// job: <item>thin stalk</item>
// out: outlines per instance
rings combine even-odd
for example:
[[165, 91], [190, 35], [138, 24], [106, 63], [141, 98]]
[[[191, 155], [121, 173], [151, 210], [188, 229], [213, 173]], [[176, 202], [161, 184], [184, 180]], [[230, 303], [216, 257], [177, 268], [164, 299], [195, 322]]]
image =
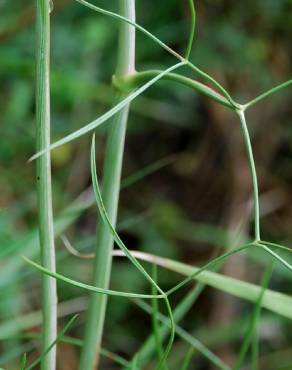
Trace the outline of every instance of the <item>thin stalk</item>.
[[[50, 81], [49, 77], [50, 69], [50, 5], [49, 0], [37, 0], [37, 14], [36, 18], [37, 32], [37, 59], [36, 88], [36, 140], [37, 152], [46, 149], [50, 144]], [[52, 203], [51, 168], [50, 152], [46, 152], [43, 156], [39, 157], [37, 161], [37, 193], [39, 228], [39, 235], [41, 263], [48, 270], [55, 272], [55, 256], [54, 233]], [[56, 280], [44, 274], [42, 276], [42, 303], [43, 325], [43, 332], [42, 345], [43, 349], [47, 349], [57, 336], [57, 301]], [[42, 358], [41, 367], [42, 370], [55, 370], [56, 366], [56, 348], [54, 345], [47, 354]]]
[[220, 91], [226, 98], [234, 108], [240, 108], [240, 106], [233, 100], [229, 94], [223, 87], [223, 86], [210, 76], [206, 73], [200, 69], [191, 62], [172, 49], [155, 36], [150, 32], [132, 20], [126, 17], [106, 10], [96, 6], [84, 0], [75, 0], [78, 2], [93, 10], [105, 15], [109, 16], [132, 25], [138, 30], [142, 32], [167, 51], [179, 60], [183, 62], [187, 65], [202, 77], [206, 79], [217, 87]]
[[[159, 307], [157, 299], [153, 298], [151, 301], [152, 305], [152, 326], [154, 335], [156, 350], [158, 361], [161, 362], [163, 361], [163, 351], [160, 333], [159, 328], [160, 330], [158, 318], [157, 316], [159, 312]], [[152, 267], [152, 276], [153, 280], [157, 283], [158, 282], [157, 275], [157, 265], [153, 264]], [[157, 290], [153, 285], [152, 287], [152, 293], [153, 295], [157, 294]], [[167, 365], [165, 363], [162, 365], [164, 369], [167, 369]]]
[[[103, 197], [105, 206], [111, 221], [114, 225], [116, 224], [120, 186], [120, 181], [125, 137], [129, 108], [128, 103], [114, 118], [109, 126], [106, 153], [104, 166]], [[99, 355], [103, 331], [106, 307], [107, 303], [107, 295], [91, 294], [83, 347], [81, 353], [80, 370], [91, 370], [97, 368], [99, 360]], [[97, 243], [93, 281], [94, 285], [98, 287], [108, 289], [111, 271], [112, 259], [113, 237], [105, 224], [100, 220], [97, 233]], [[120, 25], [118, 58], [118, 62], [116, 70], [116, 75], [127, 75], [135, 72], [135, 28], [123, 22]], [[135, 22], [135, 0], [119, 0], [120, 13]], [[119, 95], [115, 100], [120, 100], [123, 98]]]
[[107, 121], [116, 114], [121, 111], [126, 107], [135, 99], [167, 74], [185, 65], [185, 62], [180, 62], [173, 65], [166, 69], [142, 86], [137, 90], [123, 99], [121, 100], [115, 99], [119, 102], [105, 113], [93, 121], [77, 130], [54, 143], [44, 150], [38, 152], [29, 159], [29, 161], [34, 160], [45, 153], [45, 152], [50, 151], [60, 146], [70, 142], [95, 129], [99, 126]]
[[187, 352], [183, 360], [183, 362], [181, 370], [187, 370], [189, 368], [192, 358], [194, 354], [194, 349], [192, 346]]
[[249, 133], [248, 128], [246, 122], [245, 115], [243, 110], [238, 110], [237, 113], [239, 117], [242, 131], [245, 145], [248, 157], [248, 161], [249, 163], [252, 181], [253, 190], [254, 208], [254, 225], [255, 241], [260, 241], [260, 217], [259, 198], [258, 183], [256, 170], [252, 147]]
[[196, 13], [194, 4], [194, 0], [189, 0], [189, 5], [191, 16], [191, 24], [189, 37], [185, 57], [186, 60], [190, 60], [189, 59], [191, 52], [194, 38], [195, 34], [196, 20]]
[[[199, 283], [190, 291], [177, 306], [173, 312], [173, 316], [175, 323], [178, 323], [186, 314], [190, 309], [200, 294], [204, 286], [203, 284]], [[155, 351], [156, 347], [156, 343], [153, 332], [144, 342], [140, 349], [137, 351], [132, 360], [132, 364], [136, 357], [139, 368], [143, 368], [149, 360]], [[159, 328], [159, 336], [161, 341], [164, 341], [171, 329], [169, 326], [164, 325]]]
[[261, 286], [262, 288], [256, 303], [253, 314], [252, 314], [250, 322], [243, 342], [236, 362], [232, 370], [237, 370], [241, 369], [248, 350], [253, 340], [257, 343], [257, 329], [260, 318], [261, 309], [263, 298], [272, 274], [272, 264], [266, 271], [263, 277]]
[[[229, 102], [227, 98], [220, 94], [216, 91], [208, 86], [198, 81], [182, 75], [175, 73], [168, 73], [163, 76], [163, 80], [168, 80], [176, 82], [184, 85], [212, 99], [220, 104], [229, 108], [235, 110], [234, 106]], [[149, 70], [147, 71], [137, 72], [131, 75], [121, 78], [114, 76], [113, 81], [114, 85], [121, 91], [130, 92], [136, 88], [144, 84], [148, 81], [156, 76], [158, 76], [164, 71], [160, 70]]]
[[[202, 343], [186, 331], [181, 327], [177, 325], [175, 328], [175, 331], [178, 336], [191, 345], [219, 369], [224, 370], [231, 370], [231, 368], [223, 362], [213, 353]], [[151, 314], [152, 310], [151, 306], [144, 301], [139, 299], [134, 301], [139, 307], [149, 314]], [[157, 313], [157, 318], [165, 325], [169, 327], [171, 326], [168, 317], [167, 317], [161, 313]]]
[[292, 85], [292, 79], [285, 82], [274, 87], [269, 90], [258, 96], [244, 105], [243, 104], [243, 108], [246, 109], [256, 104], [262, 100], [282, 90], [283, 89], [288, 87]]

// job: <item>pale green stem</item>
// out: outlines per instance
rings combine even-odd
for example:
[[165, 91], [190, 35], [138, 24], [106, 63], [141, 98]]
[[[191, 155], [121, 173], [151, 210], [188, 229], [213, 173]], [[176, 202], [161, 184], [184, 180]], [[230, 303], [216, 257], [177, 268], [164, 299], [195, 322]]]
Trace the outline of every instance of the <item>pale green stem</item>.
[[[163, 352], [162, 343], [160, 335], [160, 329], [157, 315], [158, 315], [159, 310], [159, 306], [158, 302], [156, 298], [152, 298], [152, 310], [151, 314], [152, 318], [152, 327], [154, 335], [156, 351], [158, 360], [159, 362], [163, 362]], [[157, 273], [157, 265], [153, 264], [152, 267], [152, 277], [156, 284], [157, 282], [158, 284]], [[157, 290], [155, 286], [152, 286], [152, 293], [153, 295], [157, 294]], [[167, 369], [167, 365], [164, 363], [161, 368]]]
[[[112, 223], [116, 224], [120, 186], [120, 181], [126, 129], [129, 109], [129, 105], [126, 105], [113, 119], [108, 128], [108, 134], [104, 168], [103, 191], [103, 197], [106, 210]], [[90, 297], [90, 302], [85, 331], [84, 341], [81, 355], [80, 370], [91, 370], [96, 369], [98, 365], [107, 301], [107, 296], [93, 293]], [[101, 219], [97, 231], [97, 241], [96, 254], [94, 266], [93, 284], [98, 287], [107, 289], [109, 285], [112, 261], [113, 238], [110, 231]], [[120, 25], [118, 60], [116, 71], [117, 76], [124, 76], [135, 72], [135, 28], [126, 23], [122, 22]], [[135, 0], [120, 0], [120, 13], [135, 22]], [[121, 100], [122, 96], [118, 96], [115, 100]]]
[[[169, 72], [163, 76], [163, 79], [177, 82], [186, 86], [196, 91], [205, 95], [224, 106], [225, 106], [233, 110], [235, 110], [234, 106], [230, 103], [228, 99], [217, 92], [208, 86], [200, 82], [185, 76], [175, 73]], [[139, 87], [156, 76], [160, 75], [162, 72], [162, 70], [147, 70], [149, 71], [137, 72], [128, 76], [121, 78], [114, 75], [113, 81], [114, 85], [121, 91], [130, 92], [138, 87]]]
[[[49, 77], [50, 63], [50, 7], [49, 0], [37, 0], [37, 15], [36, 19], [37, 27], [37, 59], [36, 88], [36, 135], [37, 151], [46, 149], [50, 144], [50, 81]], [[37, 187], [39, 230], [39, 236], [41, 260], [42, 265], [47, 269], [53, 272], [55, 271], [55, 254], [52, 200], [51, 177], [51, 167], [50, 152], [46, 152], [43, 156], [39, 157], [37, 161]], [[57, 336], [57, 303], [56, 280], [43, 273], [42, 280], [42, 300], [43, 322], [43, 337], [42, 344], [43, 350], [47, 349]], [[43, 357], [41, 365], [41, 370], [55, 370], [56, 366], [56, 348], [54, 345], [47, 354]]]
[[254, 231], [255, 241], [260, 241], [260, 219], [259, 198], [258, 183], [256, 170], [252, 147], [249, 133], [248, 128], [246, 122], [245, 115], [243, 110], [238, 110], [237, 113], [239, 117], [245, 145], [248, 157], [248, 159], [252, 181], [253, 190], [254, 212]]
[[262, 100], [272, 95], [277, 92], [281, 91], [283, 89], [288, 87], [292, 85], [292, 79], [276, 86], [260, 95], [254, 99], [244, 105], [243, 106], [244, 109], [246, 109], [256, 104]]

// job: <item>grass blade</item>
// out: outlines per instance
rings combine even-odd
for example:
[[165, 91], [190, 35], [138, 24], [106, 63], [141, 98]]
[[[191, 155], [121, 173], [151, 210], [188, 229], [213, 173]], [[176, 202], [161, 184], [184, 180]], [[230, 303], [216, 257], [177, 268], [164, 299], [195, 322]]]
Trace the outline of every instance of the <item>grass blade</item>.
[[247, 332], [245, 336], [244, 341], [242, 345], [239, 353], [238, 358], [234, 367], [233, 370], [240, 370], [242, 366], [244, 360], [249, 347], [252, 341], [256, 335], [256, 331], [257, 323], [259, 319], [260, 315], [262, 301], [270, 279], [271, 277], [272, 272], [272, 268], [268, 268], [265, 273], [263, 279], [261, 286], [262, 288], [259, 296], [255, 305], [254, 311], [251, 318]]
[[37, 359], [29, 366], [28, 366], [26, 370], [31, 370], [37, 366], [42, 360], [46, 355], [46, 354], [50, 352], [50, 350], [54, 347], [56, 343], [58, 343], [63, 336], [68, 330], [74, 322], [77, 319], [78, 315], [74, 315], [76, 316], [73, 316], [58, 335], [56, 338], [49, 346], [41, 355], [38, 359]]
[[26, 353], [24, 354], [23, 355], [21, 361], [20, 370], [25, 370], [27, 362], [27, 357]]

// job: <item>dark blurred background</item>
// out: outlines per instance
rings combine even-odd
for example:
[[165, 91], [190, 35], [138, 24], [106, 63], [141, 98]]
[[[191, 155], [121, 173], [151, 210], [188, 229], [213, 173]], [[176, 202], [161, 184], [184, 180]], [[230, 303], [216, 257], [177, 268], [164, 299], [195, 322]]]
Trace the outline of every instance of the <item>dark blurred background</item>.
[[[123, 179], [153, 164], [157, 168], [121, 190], [119, 227], [122, 238], [129, 247], [199, 265], [229, 246], [239, 245], [251, 236], [251, 180], [238, 120], [233, 113], [188, 88], [169, 82], [159, 82], [133, 103], [129, 120], [124, 159]], [[0, 0], [0, 82], [1, 139], [0, 144], [0, 228], [2, 281], [0, 296], [0, 365], [6, 369], [15, 369], [22, 353], [28, 350], [30, 360], [38, 356], [38, 341], [21, 337], [20, 333], [40, 333], [40, 274], [31, 273], [19, 257], [29, 247], [35, 249], [36, 206], [35, 187], [35, 164], [26, 162], [35, 151], [35, 10], [35, 2], [30, 0]], [[219, 81], [237, 101], [244, 103], [277, 84], [291, 78], [292, 45], [291, 40], [292, 0], [203, 0], [196, 3], [197, 17], [196, 37], [191, 55], [192, 61]], [[116, 61], [118, 22], [98, 14], [71, 0], [54, 0], [52, 19], [51, 90], [53, 142], [98, 117], [111, 106], [113, 94], [111, 83]], [[292, 233], [291, 181], [292, 133], [292, 91], [287, 89], [248, 110], [247, 121], [251, 133], [260, 186], [263, 238], [291, 245]], [[251, 312], [252, 306], [207, 287], [181, 324], [231, 364], [240, 346], [244, 328], [240, 321]], [[52, 152], [54, 209], [56, 216], [90, 186], [89, 151], [90, 134]], [[187, 0], [137, 0], [137, 21], [178, 52], [184, 53], [188, 36], [190, 17]], [[110, 297], [103, 346], [128, 358], [135, 353], [149, 333], [150, 318], [130, 301]], [[292, 369], [291, 322], [264, 312], [260, 332], [261, 346], [260, 369]], [[66, 235], [76, 249], [85, 252], [93, 252], [97, 211], [95, 207], [90, 207], [66, 231]], [[176, 61], [139, 31], [137, 37], [137, 70], [168, 67]], [[241, 255], [230, 259], [224, 266], [222, 272], [238, 278], [259, 283], [266, 260], [256, 260], [255, 255]], [[149, 289], [143, 278], [125, 261], [116, 261], [112, 275], [112, 288], [133, 291], [145, 291]], [[71, 257], [58, 237], [57, 246], [60, 272], [90, 283], [92, 261]], [[86, 293], [67, 285], [59, 283], [59, 302], [74, 299], [69, 306], [83, 309]], [[62, 344], [58, 367], [63, 370], [77, 370], [79, 352], [74, 346]], [[277, 268], [270, 283], [271, 288], [292, 294], [291, 276]], [[105, 126], [97, 130], [98, 173], [101, 177], [105, 142]], [[159, 283], [168, 289], [182, 277], [159, 269]], [[170, 360], [171, 368], [177, 369], [180, 358], [188, 347], [177, 340]], [[71, 334], [81, 338], [85, 316], [81, 315]], [[192, 369], [212, 369], [199, 355], [192, 364]], [[91, 1], [107, 9], [117, 11], [117, 1]], [[110, 360], [103, 360], [102, 369], [117, 369]], [[173, 298], [173, 306], [189, 290], [187, 288]], [[183, 70], [188, 76], [198, 78], [192, 71]], [[67, 319], [60, 318], [60, 328]]]

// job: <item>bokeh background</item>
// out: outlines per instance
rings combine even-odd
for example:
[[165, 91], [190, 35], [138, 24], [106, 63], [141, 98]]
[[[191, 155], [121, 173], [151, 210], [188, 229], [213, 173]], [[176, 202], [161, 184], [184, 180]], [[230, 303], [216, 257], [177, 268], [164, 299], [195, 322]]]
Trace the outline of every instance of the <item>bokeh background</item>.
[[[123, 172], [124, 186], [120, 196], [119, 227], [122, 238], [130, 248], [149, 252], [198, 265], [223, 251], [225, 247], [238, 245], [251, 236], [251, 181], [238, 121], [233, 113], [188, 88], [169, 82], [159, 82], [132, 104], [126, 143]], [[27, 350], [30, 361], [38, 356], [39, 342], [35, 337], [40, 333], [40, 275], [32, 271], [20, 258], [21, 253], [37, 258], [35, 164], [26, 162], [35, 151], [35, 26], [35, 2], [31, 0], [0, 0], [0, 7], [0, 95], [1, 129], [0, 152], [0, 239], [1, 243], [0, 316], [0, 366], [10, 370], [17, 369], [21, 354]], [[196, 3], [197, 17], [196, 37], [191, 57], [192, 61], [218, 80], [237, 101], [244, 103], [277, 84], [291, 78], [292, 45], [291, 40], [292, 0], [203, 0]], [[111, 106], [113, 95], [111, 80], [116, 64], [118, 22], [96, 13], [71, 0], [55, 0], [52, 16], [51, 94], [52, 110], [52, 142], [57, 140], [99, 116]], [[292, 144], [292, 90], [287, 89], [250, 109], [247, 115], [259, 177], [262, 219], [263, 238], [291, 245], [292, 239]], [[201, 340], [231, 365], [242, 341], [252, 306], [207, 287], [183, 321], [182, 326]], [[52, 152], [54, 211], [57, 217], [81, 194], [83, 205], [90, 199], [89, 135]], [[150, 331], [151, 319], [131, 301], [110, 297], [103, 346], [128, 358], [134, 354]], [[177, 51], [183, 53], [187, 42], [190, 17], [187, 0], [137, 0], [137, 21]], [[263, 311], [260, 329], [260, 370], [292, 369], [291, 322]], [[88, 253], [93, 252], [98, 213], [95, 206], [89, 206], [77, 219], [66, 228], [65, 235], [77, 250]], [[253, 253], [234, 257], [225, 262], [222, 273], [259, 284], [267, 260]], [[142, 34], [137, 33], [137, 70], [166, 67], [174, 63], [174, 59]], [[58, 272], [90, 283], [93, 261], [73, 257], [57, 237]], [[148, 285], [127, 261], [116, 260], [112, 275], [112, 288], [133, 291], [147, 291]], [[73, 312], [85, 311], [87, 293], [59, 282], [60, 328]], [[61, 344], [58, 365], [61, 370], [77, 370], [79, 349], [69, 344]], [[269, 287], [292, 294], [291, 275], [276, 265]], [[98, 171], [101, 178], [105, 141], [105, 125], [97, 130]], [[171, 368], [178, 369], [181, 359], [188, 347], [177, 339], [170, 360]], [[179, 282], [180, 276], [159, 269], [159, 282], [166, 289]], [[82, 313], [69, 335], [81, 339], [85, 317]], [[190, 369], [212, 369], [205, 360], [197, 354]], [[98, 0], [92, 3], [117, 12], [117, 1]], [[117, 369], [112, 361], [103, 359], [102, 369]], [[190, 288], [186, 288], [172, 299], [174, 306]], [[193, 73], [185, 70], [190, 77], [197, 78]]]

